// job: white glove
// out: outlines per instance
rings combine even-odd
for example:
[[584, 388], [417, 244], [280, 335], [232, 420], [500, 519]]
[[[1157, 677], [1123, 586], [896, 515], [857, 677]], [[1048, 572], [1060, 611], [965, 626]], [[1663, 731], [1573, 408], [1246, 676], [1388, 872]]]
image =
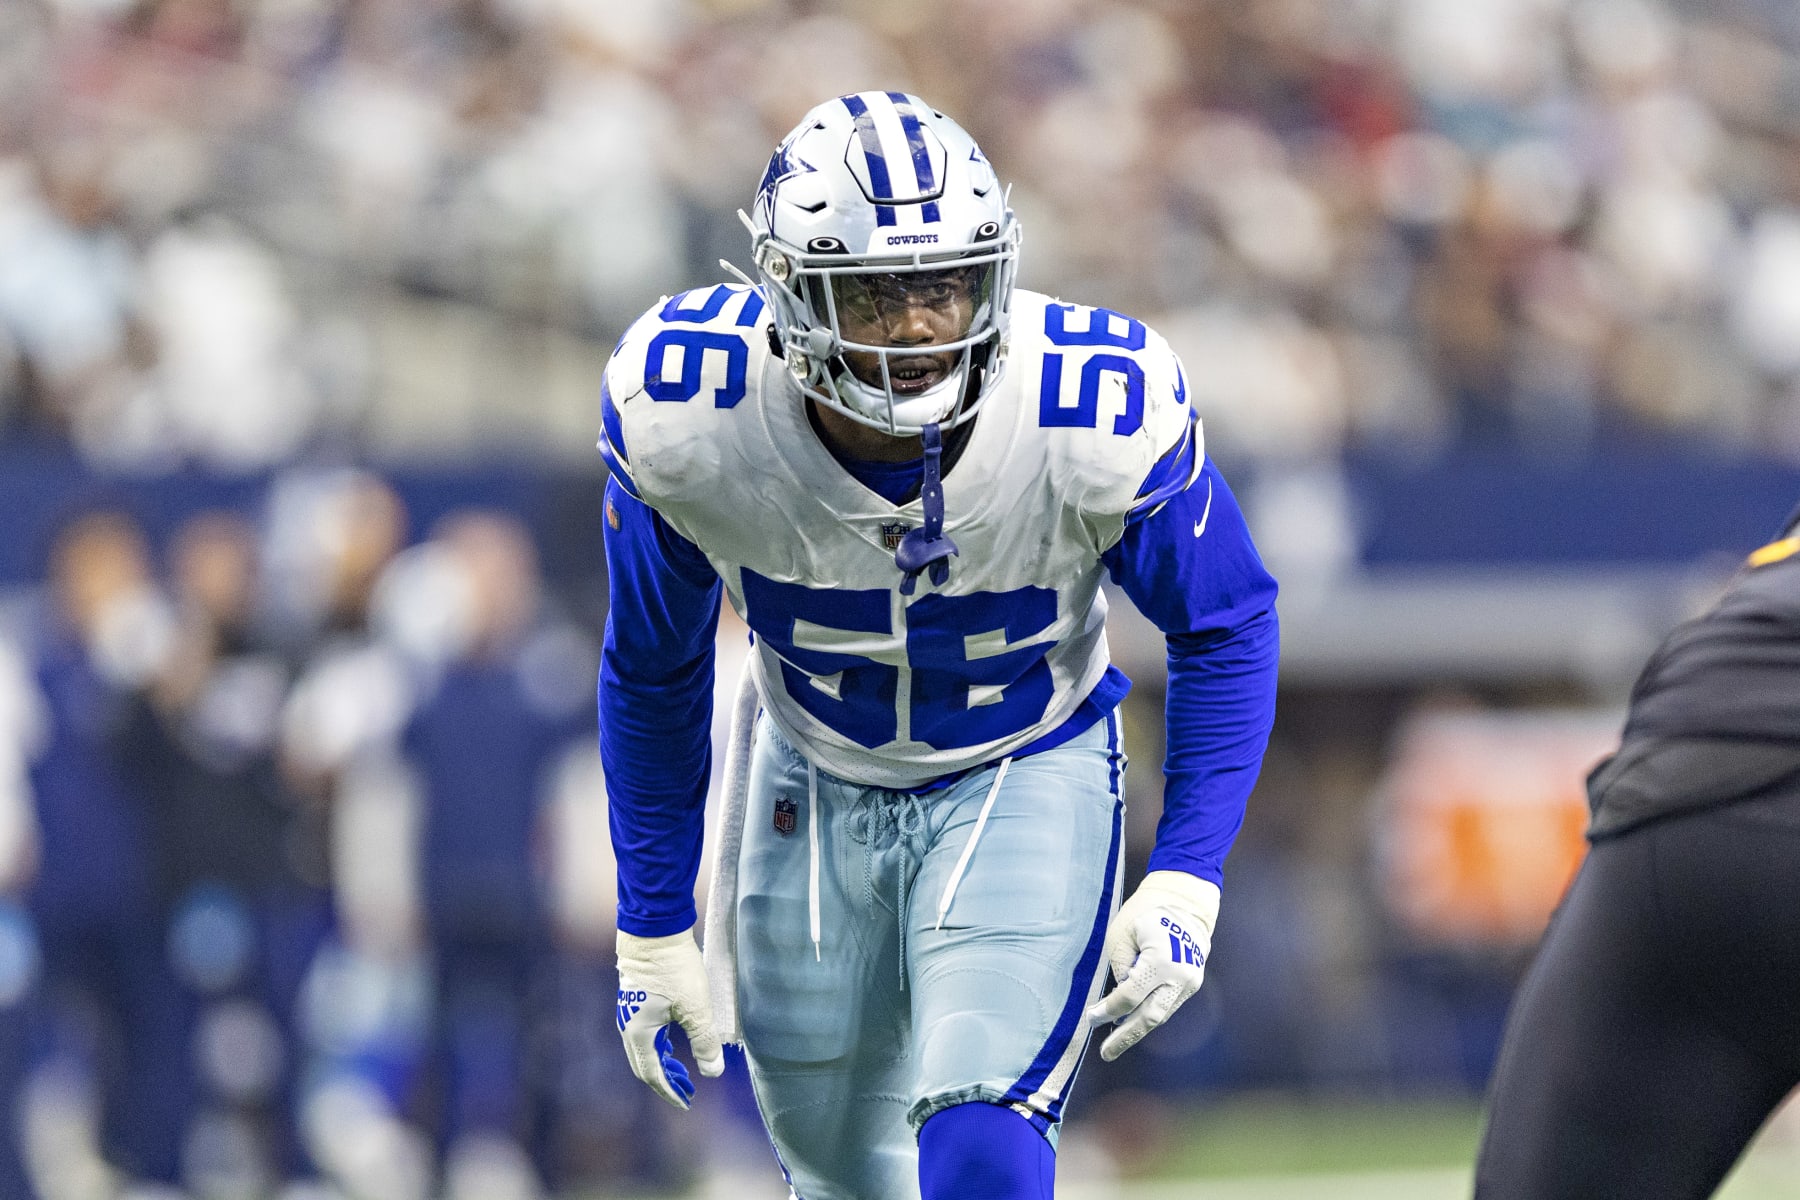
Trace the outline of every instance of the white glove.
[[1220, 901], [1220, 887], [1184, 871], [1151, 871], [1110, 922], [1103, 949], [1117, 987], [1086, 1011], [1088, 1020], [1095, 1024], [1120, 1022], [1100, 1046], [1101, 1059], [1112, 1062], [1165, 1020], [1201, 987]]
[[713, 1078], [722, 1074], [725, 1066], [721, 1044], [714, 1031], [708, 984], [702, 956], [691, 929], [672, 936], [644, 938], [621, 931], [616, 935], [619, 983], [617, 1021], [632, 1071], [660, 1096], [680, 1109], [687, 1110], [695, 1089], [685, 1066], [675, 1057], [668, 1027], [671, 1021], [682, 1025], [700, 1073]]

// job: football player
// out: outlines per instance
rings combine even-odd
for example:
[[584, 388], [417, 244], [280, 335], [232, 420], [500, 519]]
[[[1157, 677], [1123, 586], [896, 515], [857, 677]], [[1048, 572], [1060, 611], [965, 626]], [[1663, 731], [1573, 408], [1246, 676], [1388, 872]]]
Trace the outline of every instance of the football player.
[[[611, 600], [600, 680], [601, 740], [619, 870], [619, 1022], [634, 1072], [673, 1105], [687, 1106], [694, 1087], [668, 1036], [680, 1024], [702, 1075], [722, 1070], [721, 1041], [742, 1041], [760, 1109], [794, 1194], [807, 1200], [1050, 1196], [1059, 1119], [1091, 1029], [1116, 1022], [1100, 1049], [1110, 1061], [1163, 1022], [1200, 987], [1219, 903], [1222, 866], [1258, 771], [1272, 720], [1277, 648], [1275, 593], [1230, 490], [1206, 456], [1180, 362], [1162, 338], [1134, 318], [1015, 289], [1020, 232], [995, 171], [961, 127], [914, 95], [865, 91], [816, 106], [775, 149], [748, 217], [754, 275], [658, 303], [625, 335], [605, 373], [602, 448], [612, 473], [605, 500]], [[1166, 804], [1145, 880], [1120, 904], [1123, 759], [1117, 708], [1130, 683], [1108, 660], [1102, 580], [1109, 575], [1168, 636]], [[714, 633], [722, 595], [750, 627], [754, 643], [726, 785], [703, 961], [693, 899], [707, 778]]]
[[1714, 609], [1670, 633], [1635, 684], [1620, 749], [1589, 774], [1591, 850], [1555, 917], [1509, 1014], [1477, 1166], [1475, 1194], [1482, 1200], [1630, 1197], [1635, 1200], [1685, 1200], [1712, 1195], [1764, 1120], [1800, 1080], [1800, 891], [1795, 887], [1800, 843], [1800, 510], [1775, 541], [1754, 553]]

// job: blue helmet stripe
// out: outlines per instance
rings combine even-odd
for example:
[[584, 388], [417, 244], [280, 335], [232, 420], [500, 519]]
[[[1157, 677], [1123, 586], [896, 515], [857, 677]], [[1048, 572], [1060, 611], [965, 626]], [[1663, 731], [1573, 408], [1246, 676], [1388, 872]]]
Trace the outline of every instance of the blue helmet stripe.
[[[892, 197], [893, 193], [885, 157], [882, 153], [878, 134], [866, 104], [858, 94], [843, 97], [844, 104], [855, 119], [856, 129], [863, 148], [872, 186], [877, 197]], [[897, 214], [892, 206], [877, 203], [877, 226], [890, 226], [897, 224]]]
[[[894, 103], [907, 139], [915, 173], [916, 181], [921, 195], [930, 195], [938, 189], [931, 166], [930, 156], [917, 113], [906, 94], [889, 92], [887, 96]], [[922, 205], [922, 218], [931, 223], [941, 218], [936, 201], [928, 201]]]

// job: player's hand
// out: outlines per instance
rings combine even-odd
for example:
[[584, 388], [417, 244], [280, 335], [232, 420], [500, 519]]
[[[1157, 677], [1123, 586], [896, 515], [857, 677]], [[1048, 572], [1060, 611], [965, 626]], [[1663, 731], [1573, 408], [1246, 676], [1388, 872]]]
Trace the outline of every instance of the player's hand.
[[1102, 1060], [1113, 1061], [1158, 1026], [1201, 987], [1220, 900], [1219, 886], [1179, 870], [1150, 872], [1110, 922], [1103, 949], [1117, 987], [1086, 1011], [1088, 1019], [1095, 1024], [1119, 1022], [1100, 1047]]
[[683, 1027], [700, 1073], [713, 1078], [723, 1073], [725, 1064], [720, 1042], [714, 1031], [707, 978], [701, 953], [690, 929], [674, 936], [643, 938], [620, 931], [617, 936], [619, 986], [617, 1020], [632, 1071], [664, 1100], [686, 1111], [696, 1090], [685, 1066], [675, 1057], [668, 1027], [671, 1021]]

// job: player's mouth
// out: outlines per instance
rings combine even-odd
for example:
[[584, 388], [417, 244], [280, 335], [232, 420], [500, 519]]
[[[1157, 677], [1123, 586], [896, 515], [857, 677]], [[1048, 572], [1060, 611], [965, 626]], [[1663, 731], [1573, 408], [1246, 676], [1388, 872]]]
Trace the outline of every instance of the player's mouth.
[[922, 394], [945, 380], [950, 373], [952, 354], [919, 355], [890, 359], [888, 366], [890, 384], [895, 395], [909, 396]]

